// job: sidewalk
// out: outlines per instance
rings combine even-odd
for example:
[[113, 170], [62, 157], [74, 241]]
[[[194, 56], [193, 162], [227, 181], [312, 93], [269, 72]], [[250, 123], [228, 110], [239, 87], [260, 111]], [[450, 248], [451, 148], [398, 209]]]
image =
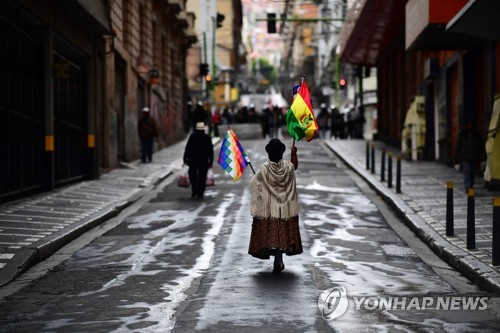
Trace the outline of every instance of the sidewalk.
[[[375, 173], [366, 169], [366, 142], [362, 140], [327, 140], [326, 145], [352, 169], [371, 185], [380, 196], [399, 213], [404, 221], [431, 249], [452, 266], [485, 290], [500, 293], [500, 266], [492, 266], [492, 259], [493, 198], [500, 197], [500, 192], [491, 192], [484, 188], [482, 180], [476, 176], [475, 193], [476, 249], [468, 251], [466, 246], [467, 196], [464, 192], [462, 173], [452, 168], [437, 162], [425, 161], [410, 161], [402, 160], [401, 167], [401, 194], [396, 194], [396, 157], [399, 152], [393, 147], [386, 147], [382, 142], [374, 142], [376, 148]], [[454, 181], [454, 226], [455, 236], [446, 237], [446, 211], [447, 181]], [[393, 187], [388, 189], [387, 178], [387, 159], [385, 181], [381, 182], [381, 152], [382, 148], [393, 153]]]
[[[6, 284], [30, 267], [48, 257], [60, 248], [85, 232], [116, 215], [126, 207], [138, 200], [165, 178], [181, 169], [183, 162], [182, 158], [187, 140], [186, 139], [156, 152], [153, 157], [153, 162], [145, 164], [138, 160], [131, 163], [122, 163], [122, 167], [101, 176], [98, 180], [86, 181], [50, 192], [44, 193], [28, 198], [5, 204], [0, 206], [0, 287]], [[218, 142], [221, 138], [214, 138], [214, 144]]]

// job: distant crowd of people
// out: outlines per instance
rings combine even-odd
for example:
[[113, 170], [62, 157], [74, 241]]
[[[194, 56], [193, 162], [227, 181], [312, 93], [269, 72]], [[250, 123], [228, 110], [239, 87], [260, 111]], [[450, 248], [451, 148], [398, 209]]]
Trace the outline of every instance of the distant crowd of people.
[[345, 114], [341, 113], [334, 105], [331, 105], [328, 111], [326, 104], [322, 103], [316, 117], [319, 129], [319, 136], [323, 139], [329, 139], [333, 138], [337, 139], [356, 138], [362, 138], [363, 134], [362, 128], [365, 121], [363, 114], [360, 110], [355, 109]]
[[[202, 102], [198, 102], [194, 107], [190, 104], [188, 109], [192, 128], [199, 122], [203, 122], [207, 124], [209, 133], [215, 136], [219, 136], [218, 127], [220, 125], [250, 123], [258, 123], [261, 125], [263, 138], [274, 138], [278, 137], [278, 132], [280, 128], [286, 124], [286, 109], [270, 105], [264, 105], [261, 110], [257, 111], [255, 105], [244, 106], [240, 108], [223, 107], [212, 112], [206, 108]], [[322, 139], [331, 139], [362, 138], [362, 129], [364, 121], [363, 112], [356, 109], [345, 114], [341, 113], [333, 104], [329, 108], [323, 103], [320, 108], [316, 113], [316, 118], [319, 128], [318, 137]]]
[[284, 110], [276, 106], [264, 106], [259, 113], [253, 104], [239, 108], [224, 107], [220, 109], [216, 109], [212, 112], [205, 107], [202, 102], [198, 102], [194, 107], [188, 103], [188, 111], [192, 128], [199, 122], [204, 122], [208, 128], [208, 132], [215, 136], [219, 136], [218, 127], [220, 125], [240, 124], [249, 123], [258, 123], [261, 125], [264, 138], [268, 136], [272, 138], [277, 137], [279, 128], [285, 124], [285, 117]]

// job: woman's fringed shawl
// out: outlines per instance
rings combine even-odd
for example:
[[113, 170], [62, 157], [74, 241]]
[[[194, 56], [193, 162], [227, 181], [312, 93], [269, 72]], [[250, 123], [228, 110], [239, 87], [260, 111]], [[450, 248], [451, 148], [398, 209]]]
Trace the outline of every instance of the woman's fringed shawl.
[[259, 219], [282, 219], [287, 220], [298, 215], [298, 205], [296, 187], [296, 182], [293, 163], [281, 160], [277, 162], [268, 161], [261, 165], [256, 173], [250, 181], [251, 203], [251, 207], [250, 211], [252, 216]]

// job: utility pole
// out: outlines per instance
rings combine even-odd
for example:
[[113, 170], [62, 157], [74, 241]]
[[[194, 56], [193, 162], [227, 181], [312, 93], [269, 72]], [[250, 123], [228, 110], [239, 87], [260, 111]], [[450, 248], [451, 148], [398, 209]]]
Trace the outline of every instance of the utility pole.
[[361, 113], [363, 110], [363, 68], [362, 66], [358, 66], [357, 77], [358, 81], [359, 97], [359, 106]]
[[339, 88], [340, 73], [339, 75], [340, 68], [339, 49], [338, 45], [335, 52], [335, 82], [336, 86], [335, 93], [335, 102], [337, 109], [341, 110], [340, 109], [339, 92], [340, 86]]
[[[207, 47], [206, 32], [203, 32], [203, 48], [204, 64], [207, 64]], [[205, 78], [203, 76], [202, 81], [202, 87], [204, 95], [203, 97], [206, 98], [208, 93], [208, 86], [207, 86]]]
[[[211, 87], [214, 91], [215, 89], [215, 82], [216, 72], [215, 63], [216, 41], [216, 37], [217, 21], [215, 17], [212, 17], [213, 27], [213, 35], [212, 54], [212, 62], [211, 66], [212, 70], [211, 69], [212, 74]], [[215, 101], [215, 94], [216, 93], [212, 94], [214, 98], [214, 103]]]

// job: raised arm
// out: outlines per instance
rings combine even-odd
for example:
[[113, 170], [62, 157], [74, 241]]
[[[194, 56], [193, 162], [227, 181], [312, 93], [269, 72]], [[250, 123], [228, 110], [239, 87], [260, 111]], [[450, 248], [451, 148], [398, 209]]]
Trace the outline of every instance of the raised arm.
[[295, 171], [298, 167], [297, 147], [295, 145], [291, 147], [291, 162], [294, 166]]

